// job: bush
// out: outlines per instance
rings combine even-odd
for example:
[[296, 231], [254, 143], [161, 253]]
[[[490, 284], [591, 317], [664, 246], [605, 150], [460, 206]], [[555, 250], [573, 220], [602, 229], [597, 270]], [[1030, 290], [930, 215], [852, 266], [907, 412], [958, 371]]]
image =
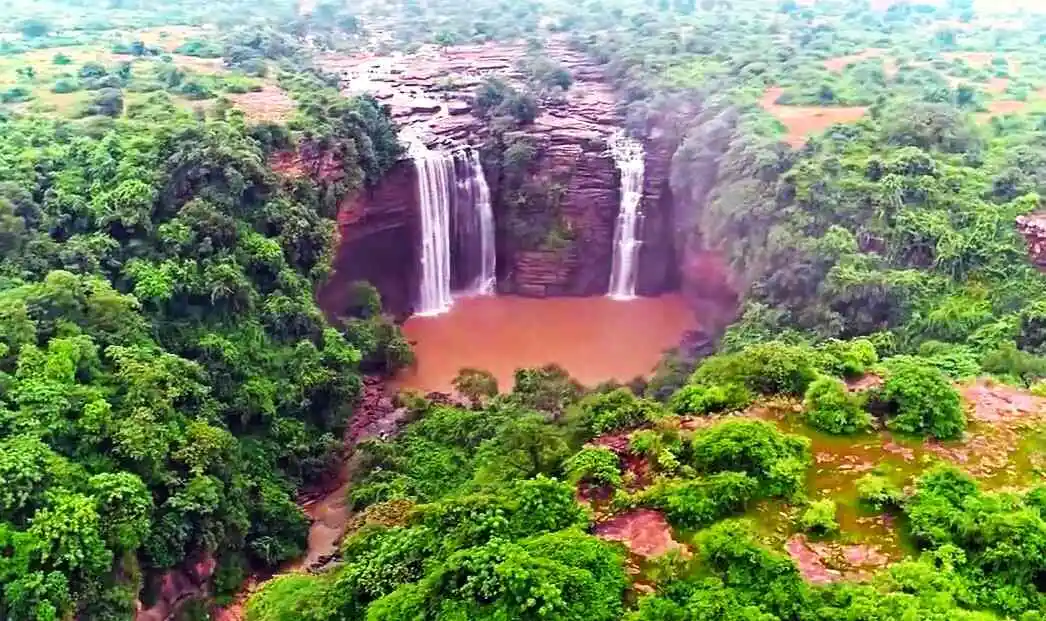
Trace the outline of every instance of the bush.
[[823, 377], [810, 385], [805, 396], [805, 420], [811, 427], [834, 435], [845, 435], [867, 431], [871, 426], [871, 417], [862, 407], [860, 398], [849, 393], [844, 383], [834, 378]]
[[65, 94], [75, 92], [81, 89], [81, 84], [76, 80], [72, 78], [61, 78], [56, 81], [51, 90], [57, 94]]
[[99, 78], [108, 75], [108, 71], [102, 64], [92, 61], [84, 64], [80, 69], [78, 74], [80, 78], [88, 79], [89, 78]]
[[836, 503], [830, 499], [823, 499], [811, 503], [805, 510], [800, 518], [800, 525], [805, 531], [822, 536], [831, 534], [837, 532], [839, 528], [835, 518], [836, 512]]
[[672, 397], [669, 403], [670, 409], [677, 414], [704, 414], [742, 409], [751, 403], [754, 395], [743, 385], [738, 383], [728, 383], [719, 385], [708, 386], [704, 385], [689, 385], [684, 387]]
[[32, 97], [31, 93], [26, 87], [14, 86], [0, 92], [0, 103], [17, 103], [27, 101]]
[[660, 407], [654, 402], [636, 397], [629, 388], [619, 388], [610, 392], [590, 395], [580, 403], [582, 425], [592, 434], [599, 435], [619, 429], [633, 427], [656, 420], [663, 414]]
[[468, 368], [460, 369], [452, 384], [456, 391], [470, 400], [473, 405], [480, 405], [485, 401], [498, 395], [499, 389], [496, 377], [488, 371]]
[[52, 61], [54, 65], [64, 66], [72, 63], [72, 59], [68, 56], [62, 53], [58, 53], [53, 57]]
[[179, 54], [203, 58], [220, 58], [222, 55], [221, 47], [217, 44], [204, 41], [197, 39], [189, 39], [174, 51]]
[[606, 447], [587, 446], [566, 461], [565, 468], [568, 481], [575, 485], [580, 482], [591, 483], [598, 485], [608, 485], [616, 487], [622, 483], [618, 456]]
[[792, 345], [779, 342], [752, 345], [737, 353], [716, 355], [705, 360], [691, 378], [691, 384], [710, 385], [740, 383], [752, 391], [768, 395], [781, 394], [802, 395], [818, 374], [815, 365], [817, 353], [808, 347]]
[[775, 425], [766, 422], [750, 420], [729, 420], [699, 432], [691, 440], [689, 463], [701, 473], [710, 474], [727, 471], [745, 472], [760, 483], [762, 494], [766, 496], [789, 497], [799, 492], [804, 486], [806, 469], [810, 462], [809, 443], [807, 439], [782, 433]]
[[903, 498], [903, 491], [885, 476], [879, 474], [869, 473], [857, 480], [856, 485], [859, 499], [876, 510], [882, 510], [899, 506]]
[[913, 362], [906, 362], [895, 366], [880, 392], [880, 398], [890, 406], [894, 413], [886, 425], [891, 429], [918, 435], [931, 435], [940, 439], [953, 439], [961, 436], [966, 427], [966, 418], [962, 408], [959, 394], [941, 372], [929, 366]]
[[745, 473], [735, 472], [723, 472], [704, 478], [685, 480], [672, 480], [659, 483], [640, 493], [637, 500], [640, 505], [653, 507], [662, 510], [672, 525], [684, 529], [695, 529], [703, 527], [732, 514], [743, 511], [748, 502], [756, 498], [759, 493], [759, 481]]
[[838, 376], [850, 378], [861, 376], [879, 360], [875, 346], [870, 340], [862, 338], [848, 341], [831, 340], [820, 346], [819, 350], [823, 356], [822, 367], [827, 373]]
[[117, 117], [122, 114], [124, 103], [123, 94], [119, 89], [111, 88], [99, 90], [85, 111], [87, 115], [97, 115], [113, 117]]

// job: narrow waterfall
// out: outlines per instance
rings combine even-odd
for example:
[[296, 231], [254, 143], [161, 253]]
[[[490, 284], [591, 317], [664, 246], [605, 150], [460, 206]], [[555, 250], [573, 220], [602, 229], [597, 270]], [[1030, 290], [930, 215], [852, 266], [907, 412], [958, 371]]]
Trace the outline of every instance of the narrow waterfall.
[[421, 221], [421, 261], [420, 294], [417, 314], [426, 316], [437, 315], [448, 310], [452, 304], [451, 289], [451, 269], [450, 226], [452, 195], [455, 174], [453, 157], [443, 152], [429, 150], [419, 139], [409, 142], [409, 152], [417, 170]]
[[459, 252], [457, 259], [458, 269], [465, 275], [466, 293], [473, 295], [488, 295], [494, 293], [496, 284], [496, 262], [495, 229], [490, 189], [485, 176], [478, 150], [467, 148], [454, 153], [459, 163], [460, 173], [457, 181], [460, 190], [455, 211], [455, 230]]
[[620, 205], [615, 231], [614, 253], [611, 278], [608, 294], [611, 298], [622, 300], [634, 299], [638, 273], [640, 242], [638, 238], [642, 217], [641, 207], [645, 170], [644, 166], [645, 152], [642, 144], [621, 132], [610, 139], [609, 152], [621, 174]]

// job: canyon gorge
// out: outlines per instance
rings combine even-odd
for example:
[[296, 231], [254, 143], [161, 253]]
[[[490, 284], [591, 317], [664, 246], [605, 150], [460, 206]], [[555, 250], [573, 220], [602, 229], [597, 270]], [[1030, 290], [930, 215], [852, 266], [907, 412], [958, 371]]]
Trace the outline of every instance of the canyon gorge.
[[[669, 171], [677, 140], [652, 133], [635, 139], [625, 131], [625, 113], [601, 67], [560, 39], [551, 39], [542, 52], [572, 76], [570, 88], [540, 98], [533, 120], [502, 129], [479, 109], [477, 90], [491, 78], [515, 86], [527, 80], [521, 60], [533, 53], [523, 44], [500, 43], [423, 49], [412, 55], [368, 56], [320, 56], [319, 66], [340, 76], [345, 95], [368, 94], [387, 106], [407, 151], [385, 178], [343, 201], [338, 212], [339, 242], [330, 279], [320, 293], [320, 302], [330, 315], [345, 307], [350, 283], [363, 280], [376, 286], [390, 314], [407, 321], [407, 333], [422, 350], [429, 350], [418, 339], [439, 331], [439, 315], [451, 311], [456, 297], [497, 295], [497, 301], [464, 304], [456, 313], [480, 313], [454, 322], [488, 324], [492, 315], [510, 319], [516, 311], [532, 313], [537, 306], [515, 298], [610, 298], [624, 303], [642, 295], [646, 322], [671, 326], [674, 336], [653, 335], [654, 350], [612, 376], [596, 377], [575, 365], [571, 370], [593, 381], [630, 378], [648, 372], [661, 350], [673, 346], [711, 300], [728, 315], [735, 299], [719, 261], [677, 227]], [[528, 338], [568, 349], [584, 345], [556, 327], [556, 310], [612, 326], [622, 311], [608, 304], [579, 302], [550, 305], [527, 334], [506, 339], [510, 342]], [[458, 366], [476, 366], [479, 360], [468, 355], [451, 361], [437, 380], [424, 370], [412, 377], [433, 379], [424, 388], [446, 388]], [[530, 360], [536, 364], [577, 357], [551, 351]], [[690, 320], [680, 322], [679, 304], [691, 308]], [[498, 377], [511, 380], [510, 368]]]

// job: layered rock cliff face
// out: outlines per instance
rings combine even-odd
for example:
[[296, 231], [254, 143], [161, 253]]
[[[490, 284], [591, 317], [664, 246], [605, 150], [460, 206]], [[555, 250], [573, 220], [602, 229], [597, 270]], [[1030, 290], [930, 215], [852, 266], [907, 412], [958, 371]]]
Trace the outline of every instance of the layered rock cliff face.
[[368, 281], [378, 289], [388, 311], [399, 316], [409, 314], [418, 292], [420, 227], [418, 205], [416, 172], [410, 160], [400, 160], [376, 187], [367, 187], [342, 201], [337, 218], [338, 238], [331, 275], [318, 294], [320, 306], [328, 313], [339, 314], [350, 302], [351, 282]]
[[[607, 152], [607, 140], [623, 126], [614, 95], [599, 67], [561, 41], [551, 41], [543, 52], [564, 65], [575, 80], [563, 101], [546, 103], [535, 122], [520, 129], [537, 151], [531, 167], [532, 183], [556, 184], [563, 191], [557, 214], [566, 230], [566, 240], [551, 247], [520, 243], [505, 223], [507, 196], [502, 192], [500, 160], [485, 160], [486, 175], [495, 197], [494, 211], [498, 222], [499, 292], [531, 296], [600, 295], [607, 293], [612, 263], [615, 226], [620, 202], [620, 176]], [[367, 92], [387, 104], [400, 129], [417, 137], [434, 149], [482, 145], [490, 133], [484, 121], [472, 115], [472, 94], [487, 74], [513, 81], [523, 78], [515, 63], [527, 53], [524, 45], [489, 44], [423, 51], [408, 57], [323, 57], [318, 60], [323, 68], [340, 74], [348, 92]], [[354, 279], [365, 278], [377, 286], [390, 309], [398, 313], [410, 312], [418, 286], [418, 199], [416, 185], [405, 163], [378, 185], [345, 204], [350, 213], [339, 218], [341, 241], [334, 267], [336, 273], [320, 298], [327, 311], [337, 310], [339, 290]], [[636, 291], [642, 295], [655, 295], [678, 287], [678, 271], [673, 244], [672, 197], [668, 182], [672, 145], [650, 145], [642, 210], [640, 272]]]

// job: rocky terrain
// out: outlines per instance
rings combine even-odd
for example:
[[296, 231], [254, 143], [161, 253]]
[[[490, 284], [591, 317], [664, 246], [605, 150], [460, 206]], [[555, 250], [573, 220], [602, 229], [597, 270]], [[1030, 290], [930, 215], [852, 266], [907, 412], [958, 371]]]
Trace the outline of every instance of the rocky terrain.
[[[620, 202], [619, 174], [607, 150], [607, 139], [621, 130], [623, 122], [614, 93], [598, 66], [560, 40], [551, 40], [543, 51], [570, 71], [575, 82], [562, 101], [544, 102], [538, 119], [520, 130], [538, 149], [531, 171], [535, 178], [564, 187], [560, 213], [571, 239], [567, 247], [545, 250], [524, 249], [500, 221], [498, 228], [499, 291], [535, 297], [603, 295], [607, 290], [613, 254], [614, 230]], [[473, 114], [473, 92], [486, 76], [495, 75], [511, 83], [524, 77], [515, 63], [528, 52], [524, 44], [484, 44], [441, 49], [430, 47], [408, 56], [321, 56], [317, 62], [326, 70], [341, 75], [346, 93], [369, 93], [386, 104], [403, 132], [423, 141], [430, 149], [451, 149], [465, 145], [480, 146], [490, 133], [484, 120]], [[335, 275], [322, 300], [328, 310], [337, 309], [337, 291], [353, 280], [368, 279], [378, 287], [390, 309], [397, 314], [409, 313], [418, 278], [417, 265], [418, 199], [415, 179], [408, 162], [378, 185], [344, 203], [339, 221], [342, 241], [335, 262]], [[639, 294], [653, 295], [678, 288], [668, 171], [674, 145], [650, 145], [647, 150], [647, 173], [644, 189]], [[497, 161], [486, 160], [485, 173], [496, 198], [502, 174]], [[495, 217], [505, 211], [495, 198]]]

